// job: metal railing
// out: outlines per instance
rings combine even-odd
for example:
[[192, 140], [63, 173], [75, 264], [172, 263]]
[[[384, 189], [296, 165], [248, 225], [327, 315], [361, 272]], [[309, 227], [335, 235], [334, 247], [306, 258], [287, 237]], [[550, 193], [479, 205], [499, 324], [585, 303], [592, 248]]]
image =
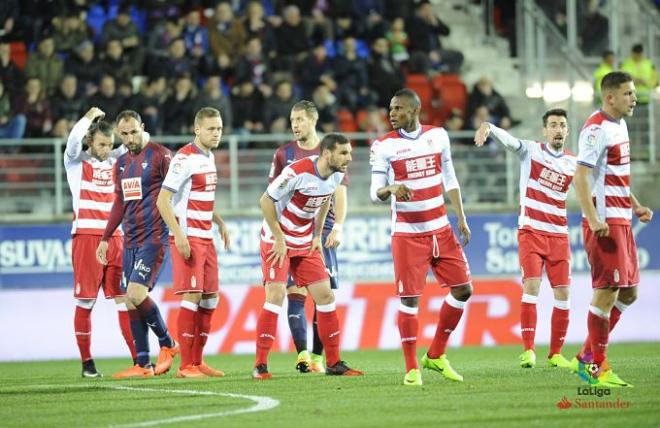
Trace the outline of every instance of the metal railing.
[[[0, 140], [0, 222], [53, 221], [71, 219], [71, 197], [62, 160], [65, 141], [61, 139], [35, 139], [31, 140]], [[219, 148], [214, 151], [218, 172], [217, 209], [224, 213], [239, 215], [255, 215], [259, 213], [258, 200], [266, 186], [272, 158], [278, 142], [291, 140], [289, 134], [263, 134], [259, 135], [229, 135], [224, 138]], [[489, 211], [516, 210], [519, 168], [516, 159], [499, 147], [476, 148], [471, 144], [473, 131], [451, 133], [454, 164], [466, 206], [475, 211]], [[372, 205], [369, 198], [370, 174], [368, 141], [374, 140], [375, 135], [357, 133], [346, 135], [356, 142], [352, 162], [349, 168], [349, 211], [354, 212], [386, 212], [388, 208], [381, 205]], [[153, 137], [157, 141], [174, 149], [190, 141], [190, 136], [175, 137]], [[241, 149], [247, 142], [264, 148]]]

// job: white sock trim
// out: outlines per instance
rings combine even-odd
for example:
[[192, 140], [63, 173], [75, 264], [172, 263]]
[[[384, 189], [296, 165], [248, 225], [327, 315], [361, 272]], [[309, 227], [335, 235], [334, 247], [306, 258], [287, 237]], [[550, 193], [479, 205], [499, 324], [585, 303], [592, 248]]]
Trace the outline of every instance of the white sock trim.
[[412, 307], [405, 305], [402, 303], [400, 303], [399, 307], [399, 311], [408, 314], [413, 315], [417, 315], [419, 311], [418, 307]]
[[207, 299], [202, 299], [199, 304], [200, 307], [207, 309], [214, 309], [218, 306], [219, 299], [218, 297], [215, 297]]
[[527, 294], [523, 293], [522, 295], [521, 302], [531, 304], [537, 304], [538, 300], [538, 296]]
[[332, 302], [332, 303], [324, 305], [318, 305], [317, 303], [316, 307], [317, 311], [327, 313], [332, 312], [336, 310], [336, 306], [335, 302]]
[[460, 301], [453, 297], [452, 293], [448, 293], [444, 300], [444, 303], [449, 305], [457, 309], [464, 309], [466, 305], [467, 302]]
[[263, 306], [263, 309], [267, 310], [276, 314], [279, 315], [281, 311], [281, 306], [279, 306], [275, 304], [267, 302], [265, 302]]
[[94, 307], [96, 300], [97, 299], [77, 299], [76, 302], [76, 306], [80, 307], [84, 309], [90, 310]]
[[197, 312], [198, 308], [198, 305], [195, 303], [185, 300], [181, 300], [181, 304], [180, 305], [181, 307], [189, 310], [195, 312]]
[[555, 299], [554, 302], [554, 307], [558, 309], [565, 310], [569, 310], [570, 308], [570, 301], [568, 300], [559, 300]]
[[118, 312], [127, 312], [128, 310], [126, 303], [117, 303], [116, 306]]
[[609, 319], [609, 312], [602, 311], [602, 310], [594, 306], [590, 305], [589, 307], [589, 311], [593, 314], [597, 316], [605, 319]]
[[630, 305], [627, 305], [617, 300], [614, 305], [620, 312], [624, 312]]

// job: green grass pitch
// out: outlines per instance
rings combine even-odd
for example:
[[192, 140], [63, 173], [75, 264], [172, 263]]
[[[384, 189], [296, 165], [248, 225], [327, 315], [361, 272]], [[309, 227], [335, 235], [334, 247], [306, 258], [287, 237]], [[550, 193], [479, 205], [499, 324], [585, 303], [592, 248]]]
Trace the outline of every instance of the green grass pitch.
[[[220, 355], [206, 358], [210, 364], [227, 371], [223, 379], [175, 380], [172, 373], [151, 379], [116, 382], [109, 377], [112, 373], [126, 367], [127, 360], [97, 360], [97, 367], [107, 376], [102, 379], [81, 379], [79, 361], [0, 363], [0, 427], [106, 427], [110, 426], [227, 427], [385, 427], [482, 426], [643, 427], [660, 426], [660, 343], [626, 344], [615, 343], [610, 346], [609, 355], [616, 372], [624, 379], [634, 384], [635, 388], [609, 390], [610, 395], [583, 395], [577, 390], [586, 386], [571, 371], [545, 367], [546, 346], [537, 348], [538, 363], [536, 369], [520, 369], [517, 363], [520, 347], [451, 348], [448, 355], [455, 369], [465, 376], [465, 383], [452, 383], [434, 372], [423, 371], [423, 387], [403, 387], [403, 358], [400, 351], [372, 351], [346, 352], [343, 356], [351, 366], [367, 371], [363, 378], [338, 378], [294, 372], [295, 358], [293, 354], [272, 354], [269, 367], [275, 378], [270, 381], [254, 381], [250, 378], [253, 356]], [[569, 409], [559, 409], [556, 404], [564, 397], [573, 404]], [[602, 408], [585, 408], [577, 405], [602, 406], [618, 402], [620, 407]], [[577, 346], [567, 346], [564, 353], [568, 358], [576, 352]], [[254, 400], [244, 396], [257, 396]]]

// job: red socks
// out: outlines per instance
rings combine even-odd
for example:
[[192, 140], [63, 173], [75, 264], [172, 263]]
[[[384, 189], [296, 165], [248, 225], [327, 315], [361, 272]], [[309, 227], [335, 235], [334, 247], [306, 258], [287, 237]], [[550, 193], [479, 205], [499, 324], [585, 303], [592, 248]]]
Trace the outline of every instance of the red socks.
[[[203, 350], [208, 338], [211, 327], [211, 320], [216, 307], [208, 308], [200, 306], [204, 303], [200, 303], [197, 313], [197, 323], [195, 333], [195, 337], [193, 345], [193, 365], [200, 365], [203, 360]], [[214, 302], [218, 302], [216, 298]], [[205, 300], [200, 301], [205, 303]]]
[[523, 301], [521, 304], [521, 314], [520, 316], [521, 332], [524, 350], [535, 349], [534, 343], [535, 339], [535, 330], [537, 322], [537, 316], [536, 303], [527, 303]]
[[[610, 312], [609, 325], [609, 332], [611, 332], [614, 328], [618, 322], [622, 314], [622, 310], [617, 306], [621, 306], [625, 309], [628, 306], [617, 302]], [[584, 357], [586, 354], [591, 353], [591, 341], [589, 335], [588, 335], [584, 343], [582, 348], [578, 354], [579, 357]]]
[[262, 364], [267, 364], [268, 355], [274, 341], [277, 329], [277, 321], [281, 307], [271, 303], [265, 302], [257, 323], [256, 358], [255, 366]]
[[405, 305], [401, 304], [398, 313], [398, 325], [405, 362], [406, 372], [419, 368], [417, 359], [416, 350], [417, 337], [419, 321], [418, 320], [418, 308], [412, 308]]
[[451, 333], [455, 328], [460, 320], [467, 302], [459, 301], [450, 294], [447, 294], [439, 313], [439, 319], [434, 338], [427, 353], [428, 357], [432, 359], [437, 358], [445, 353], [447, 342]]
[[568, 327], [569, 321], [569, 309], [560, 308], [554, 305], [551, 320], [551, 330], [550, 349], [548, 357], [550, 357], [555, 354], [561, 353], [561, 349], [563, 345]]
[[326, 365], [330, 367], [334, 366], [340, 359], [339, 347], [340, 341], [340, 336], [339, 321], [337, 316], [335, 302], [329, 304], [316, 306], [317, 312], [317, 319], [319, 335], [324, 347], [326, 358]]
[[604, 317], [608, 314], [605, 314], [597, 308], [590, 306], [587, 323], [588, 323], [588, 330], [591, 343], [591, 348], [593, 355], [593, 363], [600, 364], [605, 360], [605, 356], [608, 344], [610, 323], [608, 318]]
[[177, 322], [178, 337], [181, 357], [181, 369], [193, 364], [193, 347], [195, 336], [195, 324], [198, 308], [197, 304], [184, 300], [182, 300]]
[[131, 354], [132, 359], [136, 362], [137, 355], [133, 338], [130, 325], [130, 319], [125, 303], [123, 304], [119, 304], [117, 310], [118, 317], [121, 333], [128, 347]]
[[83, 308], [79, 306], [75, 306], [74, 323], [74, 329], [76, 340], [80, 353], [81, 361], [86, 361], [92, 358], [91, 355], [91, 308], [89, 309]]

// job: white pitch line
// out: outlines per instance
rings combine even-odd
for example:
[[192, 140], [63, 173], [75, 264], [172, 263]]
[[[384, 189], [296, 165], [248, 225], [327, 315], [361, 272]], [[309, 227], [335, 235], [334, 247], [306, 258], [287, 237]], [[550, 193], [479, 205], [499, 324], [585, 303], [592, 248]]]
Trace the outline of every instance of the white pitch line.
[[176, 389], [151, 388], [141, 387], [134, 387], [118, 385], [108, 385], [96, 383], [94, 384], [77, 384], [59, 385], [55, 384], [35, 385], [29, 385], [14, 387], [0, 388], [0, 390], [5, 389], [19, 389], [24, 390], [34, 388], [48, 389], [63, 388], [101, 388], [126, 391], [155, 392], [194, 395], [217, 396], [246, 399], [256, 403], [250, 407], [219, 412], [195, 414], [126, 424], [116, 425], [110, 425], [111, 428], [131, 428], [144, 427], [188, 421], [192, 421], [210, 418], [265, 411], [275, 408], [280, 404], [278, 400], [268, 397], [220, 392]]

